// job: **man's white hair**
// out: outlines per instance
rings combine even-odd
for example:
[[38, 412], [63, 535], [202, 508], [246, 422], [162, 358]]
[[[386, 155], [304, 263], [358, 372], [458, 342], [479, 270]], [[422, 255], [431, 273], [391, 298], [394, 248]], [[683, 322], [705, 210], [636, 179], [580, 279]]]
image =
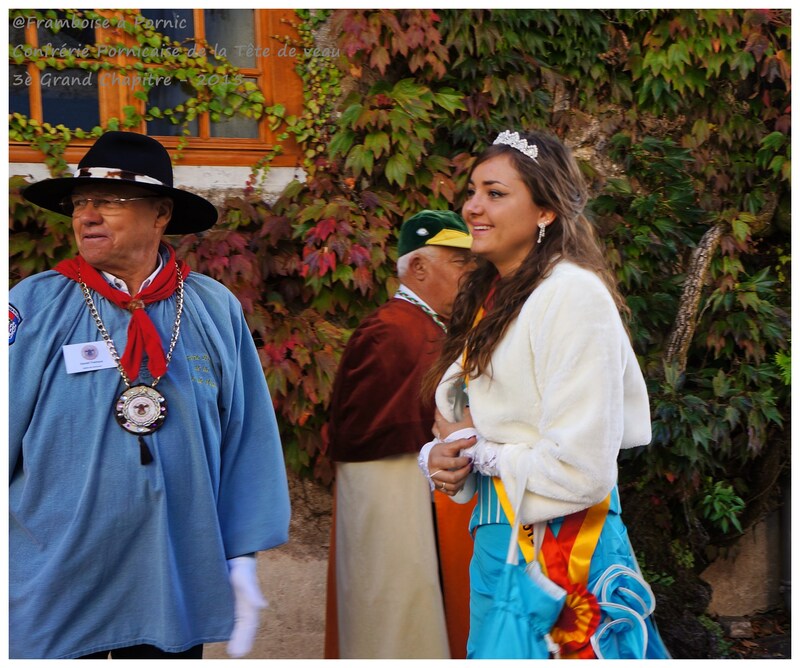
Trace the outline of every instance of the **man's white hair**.
[[425, 256], [431, 260], [435, 260], [437, 255], [436, 246], [423, 246], [402, 256], [397, 261], [397, 276], [402, 279], [407, 273], [414, 258], [420, 256]]

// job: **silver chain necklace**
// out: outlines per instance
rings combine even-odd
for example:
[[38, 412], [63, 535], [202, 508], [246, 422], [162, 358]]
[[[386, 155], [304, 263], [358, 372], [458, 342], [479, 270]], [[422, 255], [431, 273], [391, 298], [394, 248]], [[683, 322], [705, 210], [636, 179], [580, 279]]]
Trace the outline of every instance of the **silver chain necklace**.
[[[166, 417], [166, 398], [154, 388], [163, 376], [156, 377], [150, 385], [142, 384], [131, 386], [131, 381], [121, 364], [121, 360], [113, 341], [104, 325], [86, 284], [79, 280], [84, 299], [92, 317], [127, 388], [114, 403], [115, 417], [122, 428], [137, 435], [149, 434], [157, 430], [163, 423]], [[183, 287], [183, 280], [180, 269], [176, 267], [178, 283], [176, 293], [176, 317], [173, 325], [170, 343], [165, 359], [168, 367], [179, 336], [184, 294]]]

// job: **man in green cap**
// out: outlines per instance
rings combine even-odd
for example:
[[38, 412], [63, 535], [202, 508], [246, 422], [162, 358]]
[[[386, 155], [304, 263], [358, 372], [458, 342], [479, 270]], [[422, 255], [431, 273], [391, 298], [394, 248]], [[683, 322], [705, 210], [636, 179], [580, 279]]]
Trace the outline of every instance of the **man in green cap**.
[[342, 357], [333, 388], [328, 426], [328, 456], [336, 462], [335, 509], [328, 583], [326, 658], [451, 658], [440, 578], [430, 489], [416, 462], [420, 446], [429, 440], [434, 417], [433, 397], [421, 397], [421, 381], [437, 356], [461, 277], [473, 267], [470, 249], [472, 239], [464, 221], [453, 211], [424, 210], [404, 221], [399, 234], [397, 271], [401, 284], [394, 297], [362, 321], [349, 340]]

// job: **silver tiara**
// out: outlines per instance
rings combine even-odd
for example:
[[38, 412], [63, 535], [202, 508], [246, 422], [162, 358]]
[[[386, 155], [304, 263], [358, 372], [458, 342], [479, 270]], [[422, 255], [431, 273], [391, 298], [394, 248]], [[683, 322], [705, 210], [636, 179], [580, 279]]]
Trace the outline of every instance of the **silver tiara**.
[[527, 140], [520, 137], [519, 133], [506, 130], [500, 133], [494, 141], [492, 145], [505, 144], [521, 152], [533, 160], [538, 163], [537, 157], [538, 155], [538, 148], [536, 144], [529, 144]]

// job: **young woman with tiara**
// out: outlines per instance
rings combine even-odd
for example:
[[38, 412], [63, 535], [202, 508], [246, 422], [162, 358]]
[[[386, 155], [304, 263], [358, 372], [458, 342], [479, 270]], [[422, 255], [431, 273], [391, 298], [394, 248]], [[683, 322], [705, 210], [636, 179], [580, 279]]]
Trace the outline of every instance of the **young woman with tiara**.
[[629, 311], [605, 262], [601, 245], [584, 211], [588, 193], [576, 161], [562, 141], [539, 132], [522, 134], [506, 131], [474, 162], [462, 213], [470, 229], [478, 265], [461, 284], [441, 356], [427, 379], [437, 398], [436, 439], [422, 448], [419, 461], [433, 488], [461, 503], [479, 495], [469, 526], [475, 544], [470, 570], [470, 632], [467, 657], [515, 656], [497, 637], [486, 651], [485, 635], [501, 577], [516, 542], [518, 550], [514, 557], [532, 587], [559, 602], [546, 635], [550, 654], [568, 658], [670, 658], [651, 617], [656, 604], [651, 591], [642, 577], [622, 521], [617, 482], [618, 450], [644, 445], [652, 439], [646, 385], [622, 318]]

